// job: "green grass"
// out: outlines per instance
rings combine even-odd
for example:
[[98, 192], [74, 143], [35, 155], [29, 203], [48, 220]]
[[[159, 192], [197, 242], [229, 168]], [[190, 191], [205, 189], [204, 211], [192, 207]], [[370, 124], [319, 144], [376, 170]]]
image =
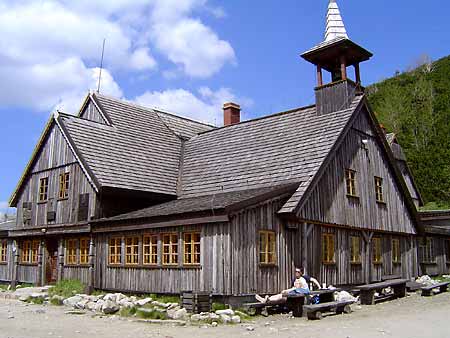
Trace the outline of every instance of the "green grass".
[[34, 284], [28, 283], [23, 283], [18, 285], [17, 284], [16, 289], [28, 288], [29, 287], [34, 287]]
[[137, 311], [135, 307], [131, 308], [122, 308], [119, 313], [120, 316], [123, 317], [131, 317], [135, 315]]
[[153, 301], [157, 301], [163, 303], [179, 303], [180, 301], [180, 297], [178, 296], [167, 296], [163, 295], [159, 296], [155, 294], [151, 294], [147, 295], [143, 295], [142, 297], [139, 297], [143, 299], [146, 298], [152, 298]]
[[26, 301], [26, 302], [34, 304], [41, 305], [44, 303], [44, 298], [40, 297], [36, 298], [29, 297]]
[[141, 310], [143, 309], [138, 309], [136, 312], [136, 316], [143, 319], [153, 319], [166, 320], [167, 318], [167, 314], [165, 313], [160, 312], [154, 309], [151, 309], [147, 308], [146, 311]]
[[2, 284], [0, 284], [0, 290], [5, 290], [5, 292], [8, 288], [8, 285]]
[[214, 312], [218, 310], [223, 310], [228, 309], [228, 306], [222, 303], [216, 302], [212, 303], [211, 311], [212, 310]]
[[442, 276], [437, 276], [439, 277], [434, 277], [433, 279], [439, 282], [450, 282], [450, 278], [445, 278]]
[[85, 286], [78, 280], [63, 280], [59, 282], [58, 282], [55, 286], [49, 289], [49, 296], [57, 295], [66, 298], [74, 296], [76, 294], [80, 294], [84, 292]]

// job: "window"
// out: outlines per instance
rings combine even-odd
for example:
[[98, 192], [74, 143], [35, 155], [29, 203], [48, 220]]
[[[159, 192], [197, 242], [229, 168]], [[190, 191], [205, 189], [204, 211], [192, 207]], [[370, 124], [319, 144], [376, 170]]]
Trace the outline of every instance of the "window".
[[383, 193], [383, 179], [379, 177], [376, 177], [374, 178], [375, 182], [375, 187], [376, 201], [379, 202], [384, 202]]
[[67, 199], [69, 195], [69, 189], [70, 173], [62, 173], [64, 174], [60, 174], [59, 196], [59, 199]]
[[7, 240], [0, 240], [0, 263], [7, 263]]
[[446, 247], [446, 262], [450, 264], [450, 239], [445, 241]]
[[271, 265], [276, 264], [276, 236], [275, 232], [271, 231], [260, 231], [259, 236], [260, 234], [260, 264], [264, 264]]
[[372, 250], [373, 258], [373, 263], [376, 264], [382, 264], [382, 242], [381, 238], [375, 237], [377, 238], [373, 238], [372, 242], [373, 242]]
[[66, 264], [71, 265], [76, 265], [77, 263], [77, 240], [75, 239], [67, 239], [66, 242]]
[[200, 233], [196, 232], [194, 233], [185, 233], [184, 236], [184, 264], [187, 265], [199, 265], [200, 263]]
[[121, 238], [111, 238], [109, 241], [109, 264], [114, 265], [116, 265], [121, 264], [122, 260], [121, 259], [121, 255], [122, 251], [121, 246]]
[[323, 234], [322, 235], [322, 262], [325, 264], [331, 264], [335, 263], [335, 234], [325, 233]]
[[48, 197], [48, 182], [49, 180], [47, 176], [46, 178], [42, 178], [40, 179], [39, 192], [39, 202], [43, 202], [47, 201]]
[[39, 240], [29, 240], [22, 242], [21, 262], [25, 264], [38, 264], [38, 260]]
[[163, 247], [163, 251], [162, 264], [165, 265], [174, 265], [178, 264], [178, 235], [176, 234], [163, 234], [162, 237]]
[[358, 236], [351, 236], [350, 239], [350, 260], [352, 264], [361, 264], [361, 238]]
[[401, 259], [400, 244], [400, 240], [398, 239], [392, 239], [392, 261], [394, 264], [398, 264], [401, 263]]
[[128, 265], [135, 265], [139, 264], [139, 237], [127, 237], [125, 240], [125, 264]]
[[346, 184], [347, 194], [348, 196], [357, 197], [356, 184], [356, 171], [348, 169], [347, 168], [345, 172], [346, 176]]
[[146, 265], [157, 265], [158, 263], [158, 236], [156, 235], [144, 235], [143, 240], [143, 264]]
[[433, 238], [429, 237], [427, 237], [421, 246], [422, 258], [422, 262], [427, 263], [433, 263], [436, 261], [434, 253], [434, 243]]
[[80, 258], [79, 262], [81, 265], [85, 265], [89, 264], [89, 253], [90, 239], [88, 238], [81, 238], [80, 241]]

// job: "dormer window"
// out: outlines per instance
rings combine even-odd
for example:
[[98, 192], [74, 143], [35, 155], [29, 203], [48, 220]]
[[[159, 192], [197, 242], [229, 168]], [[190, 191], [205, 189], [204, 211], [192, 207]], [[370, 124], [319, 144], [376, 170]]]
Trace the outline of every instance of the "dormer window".
[[62, 173], [64, 174], [60, 174], [59, 197], [59, 199], [67, 199], [69, 195], [69, 187], [70, 177], [70, 173]]
[[48, 184], [49, 180], [48, 177], [46, 177], [40, 179], [39, 190], [39, 202], [46, 202], [48, 198]]
[[345, 171], [346, 185], [347, 192], [347, 196], [354, 197], [359, 197], [357, 196], [356, 183], [356, 171], [350, 169], [346, 169]]

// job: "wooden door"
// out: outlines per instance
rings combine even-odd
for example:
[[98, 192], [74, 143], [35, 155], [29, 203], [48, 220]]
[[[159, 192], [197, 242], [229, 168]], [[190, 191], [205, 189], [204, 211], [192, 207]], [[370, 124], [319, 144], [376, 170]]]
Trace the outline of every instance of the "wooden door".
[[46, 264], [46, 283], [49, 284], [53, 284], [57, 282], [57, 269], [58, 249], [58, 245], [57, 240], [49, 240], [47, 241]]

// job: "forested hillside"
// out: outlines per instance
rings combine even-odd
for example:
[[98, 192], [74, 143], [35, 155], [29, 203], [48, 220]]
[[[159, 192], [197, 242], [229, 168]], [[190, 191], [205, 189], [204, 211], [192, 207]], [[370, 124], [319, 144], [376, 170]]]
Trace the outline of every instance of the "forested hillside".
[[381, 123], [387, 128], [388, 132], [394, 132], [404, 150], [417, 183], [425, 201], [428, 209], [439, 208], [450, 208], [450, 56], [434, 62], [424, 62], [414, 70], [399, 74], [394, 77], [368, 87], [367, 91], [371, 105]]

